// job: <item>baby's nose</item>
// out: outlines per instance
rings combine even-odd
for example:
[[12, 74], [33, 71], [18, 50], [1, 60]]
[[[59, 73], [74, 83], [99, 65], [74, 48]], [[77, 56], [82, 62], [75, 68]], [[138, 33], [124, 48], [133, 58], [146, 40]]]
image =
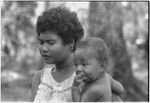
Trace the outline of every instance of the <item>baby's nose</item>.
[[77, 75], [82, 72], [82, 66], [79, 65], [77, 68], [76, 73]]

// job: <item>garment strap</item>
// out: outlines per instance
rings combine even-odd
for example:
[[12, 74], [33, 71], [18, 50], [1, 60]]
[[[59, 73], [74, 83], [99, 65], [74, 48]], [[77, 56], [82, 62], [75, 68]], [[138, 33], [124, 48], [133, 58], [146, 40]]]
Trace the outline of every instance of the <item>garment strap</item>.
[[53, 68], [54, 66], [54, 64], [47, 64], [49, 65], [45, 65], [41, 71], [42, 71], [41, 74], [41, 78], [40, 76], [41, 79], [40, 80], [42, 81], [43, 76], [46, 69], [49, 68], [50, 68], [50, 72]]

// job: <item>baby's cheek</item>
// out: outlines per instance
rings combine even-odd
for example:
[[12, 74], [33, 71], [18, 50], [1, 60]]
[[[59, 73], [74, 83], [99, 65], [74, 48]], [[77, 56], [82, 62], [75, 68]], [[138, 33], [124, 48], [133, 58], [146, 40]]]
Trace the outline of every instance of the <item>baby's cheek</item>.
[[97, 78], [97, 74], [93, 73], [89, 73], [87, 79], [88, 82], [92, 82]]
[[84, 82], [88, 83], [90, 80], [90, 78], [88, 77], [84, 77], [83, 80]]

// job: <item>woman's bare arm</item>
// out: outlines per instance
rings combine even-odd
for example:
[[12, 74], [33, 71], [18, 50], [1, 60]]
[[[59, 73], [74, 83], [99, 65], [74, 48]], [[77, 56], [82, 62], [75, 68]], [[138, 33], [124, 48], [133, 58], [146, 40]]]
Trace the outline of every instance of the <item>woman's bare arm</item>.
[[112, 102], [123, 102], [123, 100], [117, 95], [113, 93], [112, 94]]
[[107, 74], [109, 77], [111, 81], [111, 84], [112, 92], [116, 94], [117, 95], [119, 95], [123, 93], [124, 91], [124, 89], [121, 83], [112, 78], [112, 76], [111, 75], [107, 73]]
[[30, 101], [34, 101], [34, 99], [36, 95], [38, 88], [39, 83], [40, 85], [41, 72], [43, 71], [39, 71], [35, 73], [32, 80], [32, 85], [31, 92]]

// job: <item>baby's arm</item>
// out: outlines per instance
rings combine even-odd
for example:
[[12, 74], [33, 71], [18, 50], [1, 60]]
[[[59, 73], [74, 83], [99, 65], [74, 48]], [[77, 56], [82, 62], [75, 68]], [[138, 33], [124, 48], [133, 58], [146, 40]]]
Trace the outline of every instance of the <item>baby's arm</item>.
[[80, 94], [79, 87], [79, 83], [77, 82], [77, 78], [75, 77], [72, 88], [72, 98], [73, 102], [80, 102], [81, 95]]
[[113, 93], [112, 94], [112, 102], [122, 102], [122, 99], [117, 95]]
[[92, 87], [86, 90], [84, 94], [83, 94], [81, 98], [81, 102], [95, 102], [102, 98], [103, 97], [103, 93], [102, 95], [103, 91], [102, 93], [101, 90], [102, 88], [98, 86], [92, 86]]
[[112, 76], [111, 75], [107, 73], [107, 74], [109, 77], [111, 81], [111, 84], [112, 92], [116, 94], [117, 95], [119, 95], [123, 93], [124, 91], [124, 89], [121, 83], [112, 78]]

